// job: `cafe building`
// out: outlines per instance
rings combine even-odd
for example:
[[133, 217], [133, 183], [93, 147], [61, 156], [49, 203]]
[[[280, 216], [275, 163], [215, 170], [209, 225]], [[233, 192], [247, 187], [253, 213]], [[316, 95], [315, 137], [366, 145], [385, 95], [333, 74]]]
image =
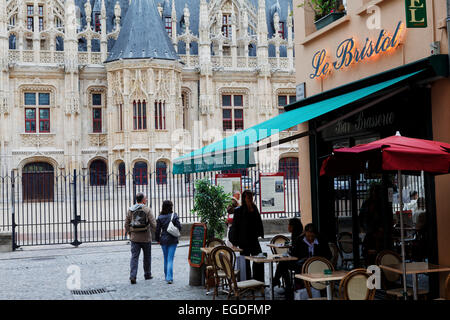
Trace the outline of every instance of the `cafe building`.
[[[298, 111], [316, 105], [319, 109], [323, 103], [328, 106], [328, 110], [299, 125], [299, 155], [299, 169], [301, 217], [304, 225], [311, 222], [317, 224], [321, 233], [331, 240], [346, 232], [361, 236], [353, 238], [353, 264], [364, 265], [364, 258], [357, 249], [369, 232], [381, 234], [380, 249], [395, 249], [396, 225], [399, 207], [397, 175], [389, 174], [329, 177], [319, 175], [323, 160], [332, 153], [333, 148], [350, 147], [399, 134], [407, 137], [450, 142], [450, 102], [448, 10], [446, 1], [420, 0], [411, 1], [397, 0], [354, 0], [343, 2], [341, 7], [325, 25], [317, 26], [317, 16], [310, 6], [294, 7], [297, 96], [298, 101], [286, 107], [286, 111]], [[409, 258], [423, 260], [442, 265], [450, 266], [450, 199], [450, 175], [434, 176], [423, 173], [419, 175], [405, 175], [403, 182], [407, 196], [421, 199], [426, 213], [426, 240], [422, 247], [412, 245], [408, 250]], [[430, 276], [430, 290], [436, 295], [442, 294], [444, 280], [447, 274], [443, 273]], [[376, 193], [376, 198], [375, 216], [368, 215], [365, 201]]]

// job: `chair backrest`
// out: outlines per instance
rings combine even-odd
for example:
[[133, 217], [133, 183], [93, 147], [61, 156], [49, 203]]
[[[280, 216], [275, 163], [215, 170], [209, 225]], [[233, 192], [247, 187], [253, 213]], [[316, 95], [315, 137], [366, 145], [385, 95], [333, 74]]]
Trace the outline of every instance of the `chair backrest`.
[[329, 244], [330, 250], [332, 254], [331, 261], [330, 261], [335, 268], [337, 266], [337, 262], [339, 257], [339, 250], [337, 246], [334, 242], [330, 242]]
[[[401, 256], [395, 252], [390, 250], [384, 250], [379, 253], [376, 258], [376, 263], [378, 266], [383, 265], [385, 265], [400, 264], [402, 260], [401, 261]], [[401, 275], [390, 271], [383, 270], [383, 274], [384, 280], [390, 284], [394, 283], [400, 279]]]
[[228, 254], [227, 254], [223, 251], [219, 251], [218, 256], [220, 263], [225, 274], [225, 276], [227, 280], [231, 290], [236, 294], [237, 294], [237, 283], [234, 271], [234, 268], [231, 261], [230, 260]]
[[[331, 262], [325, 258], [315, 256], [317, 257], [312, 257], [306, 260], [303, 265], [302, 269], [302, 273], [311, 274], [316, 273], [323, 274], [324, 270], [329, 269], [333, 270], [334, 272], [334, 268]], [[309, 282], [305, 282], [306, 287], [310, 286], [318, 290], [322, 290], [326, 288], [326, 285], [321, 283], [316, 282], [310, 283]]]
[[217, 238], [213, 238], [206, 241], [206, 247], [211, 248], [218, 246], [225, 245], [225, 242], [222, 240]]
[[349, 241], [353, 240], [352, 239], [352, 233], [348, 232], [341, 232], [340, 234], [339, 232], [337, 243], [338, 241], [338, 245], [341, 251], [346, 254], [349, 254], [353, 252], [353, 243]]
[[373, 300], [375, 295], [375, 289], [369, 289], [367, 285], [367, 281], [370, 276], [365, 269], [361, 268], [359, 269], [355, 269], [350, 272], [342, 279], [340, 283], [340, 287], [339, 291], [343, 300]]
[[[271, 239], [270, 243], [273, 244], [284, 244], [288, 241], [290, 241], [291, 240], [287, 237], [283, 235], [276, 235]], [[288, 252], [288, 248], [272, 248], [271, 246], [271, 250], [273, 254], [282, 254]]]
[[223, 267], [220, 260], [220, 253], [227, 255], [227, 257], [232, 265], [232, 266], [234, 270], [236, 259], [236, 257], [234, 252], [230, 247], [226, 246], [218, 246], [213, 248], [210, 254], [210, 259], [216, 274], [218, 270], [223, 270]]

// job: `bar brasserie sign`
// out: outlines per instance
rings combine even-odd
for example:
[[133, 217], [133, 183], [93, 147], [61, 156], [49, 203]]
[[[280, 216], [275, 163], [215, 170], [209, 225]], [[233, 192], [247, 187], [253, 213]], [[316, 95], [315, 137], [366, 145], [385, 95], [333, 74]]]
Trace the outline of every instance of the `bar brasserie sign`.
[[379, 33], [377, 39], [372, 39], [366, 38], [363, 46], [358, 46], [355, 39], [353, 37], [343, 40], [337, 47], [335, 57], [336, 55], [336, 61], [332, 62], [329, 61], [329, 55], [327, 50], [323, 49], [316, 52], [313, 57], [312, 62], [313, 71], [310, 75], [310, 79], [323, 78], [330, 74], [333, 70], [338, 71], [351, 66], [351, 65], [369, 60], [381, 55], [385, 54], [397, 48], [401, 42], [401, 38], [405, 28], [403, 22], [399, 21], [396, 28], [392, 34], [388, 33], [383, 28]]

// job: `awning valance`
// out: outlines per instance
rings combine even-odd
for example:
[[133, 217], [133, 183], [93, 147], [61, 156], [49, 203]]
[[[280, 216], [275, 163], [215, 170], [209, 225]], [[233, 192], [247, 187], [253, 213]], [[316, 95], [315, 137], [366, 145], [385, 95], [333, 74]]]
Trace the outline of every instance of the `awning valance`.
[[282, 131], [337, 109], [355, 102], [378, 92], [396, 85], [420, 72], [420, 71], [411, 73], [365, 87], [304, 106], [300, 108], [291, 110], [242, 131], [175, 159], [173, 163], [173, 172], [176, 174], [235, 169], [255, 166], [254, 153], [256, 151], [258, 142]]

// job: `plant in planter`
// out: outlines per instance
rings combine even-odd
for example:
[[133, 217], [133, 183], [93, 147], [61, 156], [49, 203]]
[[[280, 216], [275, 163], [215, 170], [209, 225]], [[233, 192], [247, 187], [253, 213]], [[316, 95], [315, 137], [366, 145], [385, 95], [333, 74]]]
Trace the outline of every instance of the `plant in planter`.
[[345, 9], [340, 0], [303, 0], [297, 7], [303, 7], [307, 6], [313, 10], [315, 15], [315, 23], [317, 30], [329, 24], [345, 15]]
[[207, 179], [200, 179], [195, 182], [194, 207], [193, 205], [192, 213], [196, 213], [200, 218], [202, 223], [206, 223], [207, 227], [207, 238], [210, 239], [216, 237], [221, 239], [224, 237], [226, 228], [226, 210], [231, 202], [231, 194], [225, 193], [222, 186], [215, 186]]

